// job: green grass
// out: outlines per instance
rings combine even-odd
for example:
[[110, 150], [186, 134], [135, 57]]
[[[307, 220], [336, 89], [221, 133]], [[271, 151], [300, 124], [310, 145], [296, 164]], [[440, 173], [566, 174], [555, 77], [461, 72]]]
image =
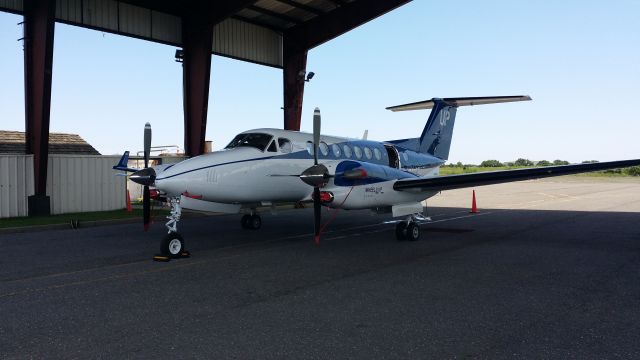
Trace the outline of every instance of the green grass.
[[440, 168], [440, 175], [453, 175], [466, 173], [485, 172], [489, 171], [508, 170], [512, 169], [525, 168], [523, 167], [518, 167], [514, 166], [510, 167], [509, 166], [497, 167], [481, 167], [477, 166], [471, 167], [452, 167], [444, 166]]
[[[60, 224], [70, 223], [71, 220], [76, 220], [80, 222], [110, 220], [134, 218], [138, 218], [142, 221], [142, 209], [133, 209], [132, 213], [123, 209], [119, 210], [96, 212], [72, 213], [56, 215], [33, 217], [20, 217], [0, 219], [0, 228], [25, 227], [45, 225]], [[168, 210], [154, 208], [152, 212], [152, 216], [159, 214], [168, 214]]]

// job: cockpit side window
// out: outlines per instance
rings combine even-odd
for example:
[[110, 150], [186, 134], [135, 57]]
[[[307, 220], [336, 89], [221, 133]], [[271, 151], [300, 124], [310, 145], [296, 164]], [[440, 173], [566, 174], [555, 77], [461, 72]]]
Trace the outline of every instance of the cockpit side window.
[[281, 152], [286, 153], [290, 153], [292, 150], [292, 146], [291, 141], [285, 138], [279, 138], [278, 140], [278, 144]]
[[238, 147], [253, 147], [261, 151], [265, 151], [266, 148], [272, 138], [272, 136], [268, 134], [258, 133], [244, 133], [236, 136], [224, 149], [230, 149]]
[[277, 152], [277, 149], [275, 141], [271, 141], [270, 145], [268, 147], [267, 151], [270, 152]]

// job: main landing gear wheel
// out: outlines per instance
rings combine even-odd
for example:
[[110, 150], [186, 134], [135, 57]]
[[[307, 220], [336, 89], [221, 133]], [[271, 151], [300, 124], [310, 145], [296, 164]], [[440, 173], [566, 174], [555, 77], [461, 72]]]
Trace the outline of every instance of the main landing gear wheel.
[[414, 222], [412, 222], [407, 225], [406, 232], [406, 239], [410, 241], [416, 241], [419, 239], [420, 235], [420, 229], [418, 224]]
[[398, 241], [408, 240], [411, 241], [417, 241], [420, 236], [420, 230], [419, 225], [415, 222], [410, 222], [407, 224], [404, 220], [396, 225], [396, 237]]
[[261, 218], [258, 214], [248, 215], [250, 214], [245, 214], [241, 219], [241, 225], [243, 229], [245, 229], [256, 230], [260, 228], [262, 223]]
[[402, 241], [406, 239], [406, 237], [407, 223], [403, 221], [396, 224], [396, 237], [398, 241]]
[[246, 214], [242, 216], [241, 221], [241, 227], [244, 229], [249, 229], [249, 223], [251, 216], [252, 215]]
[[184, 241], [180, 234], [173, 232], [171, 232], [162, 240], [160, 250], [161, 254], [168, 256], [172, 258], [178, 258], [183, 257], [186, 252], [184, 249]]

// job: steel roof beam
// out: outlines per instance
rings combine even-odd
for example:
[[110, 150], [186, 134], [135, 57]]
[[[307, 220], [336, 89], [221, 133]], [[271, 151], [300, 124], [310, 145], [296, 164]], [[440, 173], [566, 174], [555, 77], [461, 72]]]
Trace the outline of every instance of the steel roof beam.
[[331, 3], [336, 7], [338, 7], [348, 4], [343, 0], [324, 0]]
[[267, 9], [252, 5], [248, 5], [250, 6], [246, 6], [246, 9], [254, 11], [271, 17], [295, 24], [300, 24], [301, 20], [284, 14], [272, 11]]
[[246, 7], [254, 4], [258, 0], [230, 0], [204, 1], [187, 1], [181, 2], [177, 1], [157, 0], [118, 0], [125, 3], [174, 15], [189, 19], [195, 18], [202, 22], [206, 22], [214, 25], [222, 21]]
[[311, 49], [343, 34], [367, 22], [411, 1], [412, 0], [369, 0], [367, 1], [359, 0], [349, 3], [347, 3], [332, 11], [324, 15], [317, 17], [288, 29], [284, 33], [286, 41], [290, 42], [303, 49]]
[[284, 30], [283, 28], [279, 28], [265, 22], [254, 19], [248, 18], [244, 16], [238, 15], [231, 15], [230, 18], [249, 23], [250, 24], [266, 28], [281, 34]]
[[312, 14], [316, 15], [320, 15], [324, 14], [324, 11], [304, 4], [298, 3], [297, 1], [289, 0], [275, 0], [277, 1], [284, 4], [288, 5], [292, 7], [297, 8]]
[[184, 127], [184, 141], [185, 153], [189, 156], [197, 156], [204, 152], [210, 79], [211, 59], [213, 36], [213, 27], [207, 24], [201, 25], [191, 22], [182, 22], [183, 50], [183, 93]]
[[29, 216], [50, 214], [50, 201], [46, 193], [47, 178], [50, 113], [53, 51], [54, 43], [55, 0], [29, 0], [24, 2], [24, 57], [25, 89], [25, 122], [26, 152], [33, 155], [34, 181], [34, 195], [28, 197], [28, 210]]

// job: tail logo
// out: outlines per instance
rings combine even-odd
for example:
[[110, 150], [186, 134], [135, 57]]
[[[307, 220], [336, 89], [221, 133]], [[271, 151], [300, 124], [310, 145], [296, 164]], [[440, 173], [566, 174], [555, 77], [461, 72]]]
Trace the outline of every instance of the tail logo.
[[450, 118], [450, 113], [448, 109], [446, 108], [444, 109], [442, 109], [440, 119], [440, 124], [442, 127], [446, 127], [447, 123]]

